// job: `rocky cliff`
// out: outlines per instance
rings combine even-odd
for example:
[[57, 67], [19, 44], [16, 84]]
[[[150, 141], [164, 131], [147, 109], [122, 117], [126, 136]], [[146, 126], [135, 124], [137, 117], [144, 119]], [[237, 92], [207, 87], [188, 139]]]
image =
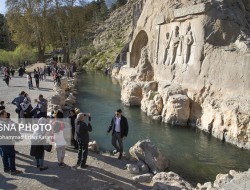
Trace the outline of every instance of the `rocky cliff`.
[[[142, 11], [134, 28], [126, 56], [120, 60], [128, 64], [122, 67], [115, 67], [112, 76], [123, 80], [122, 91], [122, 101], [127, 105], [137, 105], [151, 117], [175, 125], [194, 125], [220, 139], [234, 144], [243, 148], [250, 149], [250, 55], [249, 51], [250, 35], [250, 5], [249, 1], [243, 0], [168, 0], [164, 1], [158, 0], [140, 0]], [[137, 15], [132, 11], [132, 19]], [[130, 0], [128, 4], [134, 2]]]
[[126, 53], [128, 50], [128, 42], [132, 40], [133, 32], [135, 28], [140, 15], [143, 9], [143, 0], [134, 0], [127, 3], [127, 4], [119, 8], [112, 12], [107, 20], [102, 24], [99, 27], [95, 32], [96, 34], [93, 43], [95, 50], [96, 54], [87, 62], [86, 66], [87, 68], [102, 69], [105, 67], [109, 67], [114, 63], [127, 64], [125, 63], [126, 57]]

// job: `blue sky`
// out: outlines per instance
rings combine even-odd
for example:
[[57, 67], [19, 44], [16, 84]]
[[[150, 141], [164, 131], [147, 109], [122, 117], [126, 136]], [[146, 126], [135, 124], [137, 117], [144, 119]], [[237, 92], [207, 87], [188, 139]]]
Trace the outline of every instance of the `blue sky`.
[[[0, 0], [0, 12], [1, 14], [5, 14], [6, 13], [5, 0]], [[112, 4], [110, 3], [115, 1], [114, 0], [106, 0], [106, 2], [108, 5]], [[92, 0], [87, 0], [87, 2], [90, 2], [94, 0]]]
[[6, 11], [5, 6], [5, 0], [0, 0], [0, 12], [1, 14], [5, 14]]
[[[0, 0], [0, 12], [1, 14], [5, 14], [6, 10], [5, 5], [5, 0]], [[86, 1], [90, 2], [93, 0], [88, 0]], [[108, 0], [108, 2], [110, 1], [112, 0]]]

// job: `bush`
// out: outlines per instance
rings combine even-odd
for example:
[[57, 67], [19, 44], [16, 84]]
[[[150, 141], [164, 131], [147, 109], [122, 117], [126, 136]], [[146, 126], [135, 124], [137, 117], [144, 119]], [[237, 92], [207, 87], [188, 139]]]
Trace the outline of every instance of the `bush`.
[[15, 50], [16, 51], [10, 51], [0, 50], [0, 64], [3, 65], [12, 65], [16, 67], [25, 61], [28, 60], [32, 62], [34, 62], [36, 60], [36, 56], [35, 53], [32, 48], [23, 45], [19, 45]]

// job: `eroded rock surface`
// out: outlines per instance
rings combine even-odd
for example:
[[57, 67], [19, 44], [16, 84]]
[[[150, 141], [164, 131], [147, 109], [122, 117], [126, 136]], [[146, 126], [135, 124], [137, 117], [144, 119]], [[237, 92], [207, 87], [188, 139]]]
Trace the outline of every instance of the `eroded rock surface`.
[[[126, 66], [116, 68], [115, 77], [123, 80], [122, 101], [128, 105], [137, 105], [152, 118], [176, 125], [194, 125], [220, 139], [236, 145], [241, 148], [250, 149], [250, 43], [250, 3], [245, 0], [230, 1], [226, 0], [215, 1], [205, 0], [182, 0], [178, 1], [170, 0], [163, 1], [159, 0], [150, 1], [148, 0], [143, 2], [142, 10], [132, 36], [127, 54]], [[147, 87], [149, 84], [155, 84], [155, 88]]]

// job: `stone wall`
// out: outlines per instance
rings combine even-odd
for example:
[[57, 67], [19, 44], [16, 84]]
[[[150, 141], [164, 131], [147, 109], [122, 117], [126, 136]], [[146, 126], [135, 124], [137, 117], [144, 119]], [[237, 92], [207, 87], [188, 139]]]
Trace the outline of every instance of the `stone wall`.
[[[123, 79], [125, 84], [134, 84], [124, 86], [122, 90], [122, 100], [128, 105], [141, 105], [142, 110], [155, 119], [159, 119], [168, 123], [180, 125], [192, 124], [212, 134], [216, 137], [244, 148], [250, 149], [250, 64], [249, 37], [250, 25], [247, 20], [249, 16], [249, 2], [240, 0], [233, 1], [227, 0], [216, 1], [202, 0], [185, 0], [179, 1], [169, 0], [165, 1], [157, 0], [152, 1], [147, 0], [134, 31], [127, 55], [128, 64], [117, 73], [116, 77]], [[147, 73], [151, 73], [154, 77], [138, 77], [142, 71]]]

